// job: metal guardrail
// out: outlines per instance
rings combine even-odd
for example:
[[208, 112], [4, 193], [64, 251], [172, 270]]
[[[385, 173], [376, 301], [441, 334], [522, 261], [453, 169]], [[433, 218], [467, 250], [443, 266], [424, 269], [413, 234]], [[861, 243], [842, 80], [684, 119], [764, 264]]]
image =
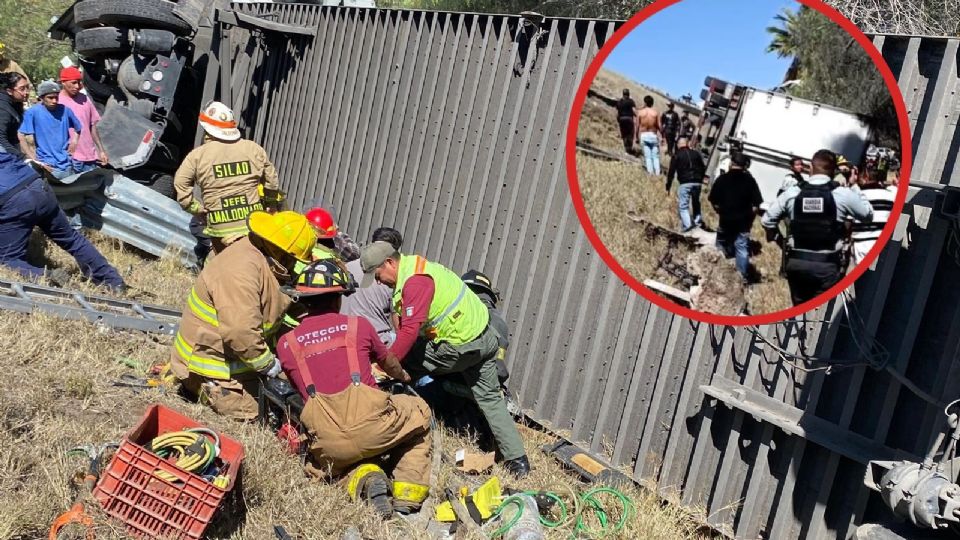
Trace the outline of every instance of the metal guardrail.
[[181, 311], [170, 308], [96, 295], [88, 295], [75, 291], [12, 281], [0, 280], [0, 309], [26, 313], [41, 312], [67, 319], [84, 320], [118, 329], [126, 329], [168, 335], [175, 335], [181, 315]]
[[66, 210], [76, 210], [80, 213], [82, 224], [156, 256], [175, 256], [185, 265], [192, 268], [197, 266], [197, 258], [194, 250], [198, 241], [190, 232], [191, 215], [183, 210], [175, 201], [114, 171], [99, 169], [81, 175], [69, 184], [51, 183], [62, 207]]

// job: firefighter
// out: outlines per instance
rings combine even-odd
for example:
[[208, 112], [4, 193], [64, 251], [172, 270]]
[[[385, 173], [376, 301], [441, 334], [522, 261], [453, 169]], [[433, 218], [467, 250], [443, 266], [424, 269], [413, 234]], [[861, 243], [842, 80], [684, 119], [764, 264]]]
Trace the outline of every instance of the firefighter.
[[[311, 253], [311, 261], [327, 260], [336, 263], [347, 275], [351, 275], [346, 265], [345, 253], [359, 252], [359, 248], [349, 237], [339, 231], [330, 213], [319, 207], [315, 207], [306, 212], [305, 217], [312, 227], [317, 237], [317, 242]], [[286, 328], [295, 328], [298, 324], [298, 319], [302, 314], [302, 306], [294, 305], [284, 316], [282, 321]], [[306, 267], [309, 262], [297, 262], [294, 268], [294, 274], [300, 274]]]
[[335, 259], [345, 263], [359, 258], [359, 246], [345, 233], [339, 229], [331, 213], [322, 207], [314, 207], [306, 212], [305, 216], [314, 228], [318, 238], [317, 244], [313, 251], [313, 260], [328, 259]]
[[837, 154], [837, 173], [834, 179], [839, 185], [849, 187], [857, 184], [857, 169], [841, 154]]
[[[351, 276], [330, 259], [311, 262], [298, 277], [295, 286], [283, 288], [304, 309], [297, 328], [283, 335], [277, 346], [277, 355], [284, 370], [306, 403], [299, 418], [310, 437], [307, 473], [320, 478], [346, 476], [350, 497], [368, 499], [382, 516], [389, 517], [395, 509], [403, 514], [417, 511], [429, 493], [431, 444], [429, 437], [431, 418], [429, 407], [421, 398], [409, 395], [392, 395], [378, 388], [370, 366], [375, 362], [389, 375], [403, 382], [410, 382], [410, 377], [395, 357], [389, 356], [372, 325], [365, 318], [340, 314], [342, 297], [354, 293], [355, 283]], [[392, 494], [389, 479], [381, 466], [386, 452], [393, 467]]]
[[[281, 198], [277, 173], [265, 150], [253, 141], [242, 139], [232, 110], [222, 103], [213, 101], [204, 107], [199, 116], [199, 125], [205, 132], [203, 144], [188, 154], [175, 174], [174, 183], [178, 203], [204, 224], [203, 234], [211, 239], [213, 254], [219, 253], [231, 243], [245, 237], [249, 231], [246, 219], [252, 211], [276, 209]], [[194, 198], [194, 184], [200, 188], [200, 199]]]
[[248, 216], [245, 225], [251, 230], [247, 236], [233, 243], [204, 267], [189, 294], [171, 355], [171, 368], [187, 392], [198, 397], [218, 413], [238, 420], [253, 420], [257, 415], [258, 376], [276, 377], [282, 368], [267, 344], [291, 302], [280, 290], [280, 285], [289, 283], [296, 261], [308, 262], [317, 237], [303, 215], [288, 211], [271, 214], [256, 210]]
[[345, 263], [359, 258], [360, 248], [345, 232], [338, 228], [331, 212], [321, 207], [314, 207], [307, 211], [305, 215], [317, 231], [318, 243], [314, 250], [314, 260], [336, 257]]
[[790, 231], [786, 243], [786, 257], [785, 270], [793, 303], [797, 305], [810, 300], [825, 292], [838, 282], [844, 274], [846, 265], [845, 254], [846, 221], [854, 219], [866, 224], [873, 220], [873, 211], [868, 201], [860, 194], [849, 188], [837, 185], [832, 179], [837, 172], [837, 159], [835, 154], [828, 150], [819, 150], [811, 159], [811, 174], [804, 185], [791, 187], [778, 197], [763, 216], [761, 222], [770, 241], [776, 238], [777, 224], [782, 219], [788, 218]]
[[529, 462], [520, 435], [507, 409], [506, 399], [500, 390], [496, 361], [499, 346], [497, 331], [490, 327], [488, 309], [458, 275], [441, 265], [427, 261], [420, 256], [402, 255], [388, 242], [374, 242], [362, 249], [361, 261], [364, 277], [361, 286], [369, 286], [375, 281], [393, 287], [392, 303], [394, 312], [400, 317], [396, 340], [388, 352], [394, 357], [403, 361], [405, 369], [419, 376], [460, 374], [492, 432], [500, 459], [509, 471], [519, 477], [529, 473]]

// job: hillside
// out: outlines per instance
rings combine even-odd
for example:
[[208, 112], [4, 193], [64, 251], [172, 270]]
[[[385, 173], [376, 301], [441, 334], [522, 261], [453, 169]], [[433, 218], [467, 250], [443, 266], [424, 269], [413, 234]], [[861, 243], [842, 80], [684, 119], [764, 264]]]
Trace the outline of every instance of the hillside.
[[[627, 213], [633, 212], [654, 225], [674, 232], [680, 229], [676, 198], [676, 182], [668, 195], [664, 188], [669, 158], [661, 153], [664, 175], [658, 178], [648, 174], [643, 167], [631, 162], [606, 160], [578, 151], [577, 172], [582, 196], [592, 224], [604, 245], [624, 268], [642, 283], [647, 277], [684, 290], [689, 287], [674, 265], [682, 265], [692, 250], [674, 242], [657, 227], [645, 227], [628, 218]], [[750, 258], [760, 274], [759, 282], [747, 287], [746, 301], [750, 314], [777, 312], [791, 306], [786, 281], [778, 275], [782, 252], [773, 244], [755, 242], [753, 248], [760, 251]], [[588, 97], [585, 102], [577, 132], [578, 141], [625, 157], [614, 110], [600, 98]], [[614, 72], [601, 69], [590, 88], [598, 93], [606, 96], [624, 86], [640, 97], [651, 90]], [[710, 190], [706, 186], [701, 196], [703, 216], [708, 226], [716, 227], [718, 217], [706, 200]], [[751, 235], [754, 240], [763, 240], [764, 233], [757, 219]], [[652, 92], [656, 109], [665, 110], [665, 97]]]

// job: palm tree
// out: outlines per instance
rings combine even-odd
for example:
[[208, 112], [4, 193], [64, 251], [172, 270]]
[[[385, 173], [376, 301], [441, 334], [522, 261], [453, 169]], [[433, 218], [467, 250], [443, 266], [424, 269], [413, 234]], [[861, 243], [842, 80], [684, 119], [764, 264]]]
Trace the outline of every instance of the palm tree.
[[773, 18], [779, 26], [770, 26], [765, 29], [772, 37], [772, 42], [766, 47], [766, 52], [776, 54], [781, 58], [796, 57], [799, 49], [799, 35], [798, 28], [800, 24], [801, 13], [805, 6], [801, 6], [800, 11], [792, 11], [788, 9], [784, 9]]

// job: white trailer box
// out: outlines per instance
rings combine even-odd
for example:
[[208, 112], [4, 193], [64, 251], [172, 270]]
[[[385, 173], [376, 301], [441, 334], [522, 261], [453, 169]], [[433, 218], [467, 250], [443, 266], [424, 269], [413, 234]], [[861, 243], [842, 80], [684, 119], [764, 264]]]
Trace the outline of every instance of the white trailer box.
[[862, 158], [870, 139], [871, 131], [864, 118], [849, 111], [783, 94], [751, 89], [747, 89], [742, 99], [737, 120], [730, 137], [743, 143], [744, 152], [752, 159], [750, 171], [757, 180], [766, 203], [773, 201], [785, 175], [789, 172], [789, 160], [791, 156], [799, 156], [808, 162], [814, 153], [821, 149], [829, 149], [853, 161]]

